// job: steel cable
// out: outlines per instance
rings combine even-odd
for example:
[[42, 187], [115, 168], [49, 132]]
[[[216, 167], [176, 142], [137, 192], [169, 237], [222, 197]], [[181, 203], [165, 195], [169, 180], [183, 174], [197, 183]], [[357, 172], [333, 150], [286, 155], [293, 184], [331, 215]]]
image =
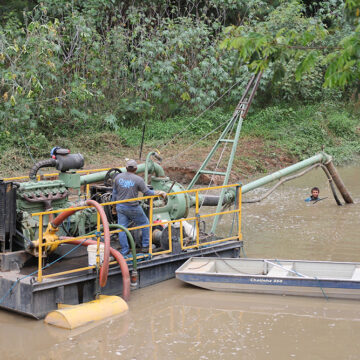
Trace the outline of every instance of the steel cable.
[[[160, 151], [164, 150], [170, 143], [174, 142], [174, 140], [182, 134], [192, 125], [203, 115], [211, 108], [229, 92], [237, 85], [243, 80], [240, 80], [235, 83], [211, 104], [197, 116], [196, 115], [195, 119], [188, 123], [186, 127], [176, 134], [167, 142], [161, 146]], [[219, 125], [222, 126], [223, 124]]]

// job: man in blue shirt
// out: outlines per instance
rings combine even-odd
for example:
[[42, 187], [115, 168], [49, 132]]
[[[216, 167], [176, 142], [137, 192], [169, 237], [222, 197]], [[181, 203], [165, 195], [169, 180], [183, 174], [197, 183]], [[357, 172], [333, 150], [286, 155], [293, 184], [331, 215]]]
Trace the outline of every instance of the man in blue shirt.
[[[126, 164], [127, 172], [118, 174], [115, 178], [113, 184], [112, 201], [116, 201], [130, 199], [138, 197], [138, 191], [141, 191], [145, 196], [149, 196], [157, 194], [163, 196], [161, 197], [166, 198], [166, 193], [163, 191], [154, 191], [148, 188], [143, 179], [135, 173], [137, 169], [137, 164], [135, 160], [129, 160]], [[142, 208], [139, 201], [131, 201], [124, 203], [116, 204], [116, 207], [118, 219], [118, 224], [127, 227], [132, 220], [136, 226], [148, 225], [149, 221]], [[126, 234], [123, 231], [119, 233], [119, 240], [121, 247], [121, 254], [126, 256], [129, 252], [129, 246]], [[142, 229], [142, 252], [149, 252], [149, 227], [147, 227]]]
[[317, 201], [320, 200], [319, 197], [319, 188], [317, 187], [313, 187], [311, 190], [311, 196], [305, 199], [305, 202]]

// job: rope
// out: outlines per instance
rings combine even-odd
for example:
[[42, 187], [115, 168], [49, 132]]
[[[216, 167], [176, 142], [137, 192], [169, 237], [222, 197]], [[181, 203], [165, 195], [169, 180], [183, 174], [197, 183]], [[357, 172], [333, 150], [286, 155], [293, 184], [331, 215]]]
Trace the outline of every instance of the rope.
[[224, 93], [211, 104], [197, 116], [196, 116], [194, 120], [192, 121], [184, 128], [178, 133], [170, 139], [167, 143], [163, 144], [159, 151], [161, 151], [164, 149], [178, 137], [182, 134], [192, 125], [205, 113], [212, 107], [221, 99], [231, 90], [243, 80], [240, 80], [235, 83]]
[[319, 285], [319, 286], [321, 290], [323, 295], [328, 302], [329, 300], [329, 299], [322, 287], [318, 278], [317, 277], [313, 277], [318, 281]]
[[195, 267], [187, 268], [190, 270], [199, 269], [207, 265], [207, 263], [208, 265], [210, 261], [209, 259], [206, 263], [201, 265], [197, 267]]
[[[169, 158], [167, 158], [167, 161], [169, 161], [178, 157], [182, 155], [199, 143], [215, 132], [220, 128], [229, 122], [227, 120], [225, 121], [210, 132], [201, 138], [196, 142], [191, 145], [181, 152], [176, 155], [173, 156]], [[165, 161], [166, 163], [166, 160]]]
[[[312, 277], [309, 276], [308, 278], [312, 278], [318, 281], [318, 285], [321, 290], [324, 297], [328, 302], [329, 299], [321, 285], [320, 281], [316, 276]], [[290, 270], [286, 269], [288, 271], [292, 272], [301, 277], [308, 277], [294, 270]], [[275, 258], [275, 262], [277, 262], [279, 266], [281, 266], [282, 267], [278, 260], [276, 259]], [[270, 261], [269, 263], [271, 263]]]
[[222, 259], [223, 262], [232, 269], [239, 273], [239, 274], [250, 275], [250, 276], [253, 275], [264, 275], [263, 272], [259, 273], [248, 273], [240, 271], [236, 268], [231, 265], [225, 260]]
[[329, 197], [325, 197], [323, 198], [318, 198], [317, 200], [313, 201], [312, 202], [313, 205], [320, 201], [327, 199]]
[[247, 258], [247, 256], [245, 252], [244, 246], [241, 246], [240, 251], [242, 250], [245, 258]]
[[[298, 276], [301, 277], [306, 277], [304, 278], [308, 277], [309, 279], [309, 276], [307, 276], [296, 271], [297, 270], [292, 270], [284, 268], [282, 264], [276, 259], [274, 261], [276, 262], [278, 266], [287, 271], [294, 273]], [[271, 264], [273, 263], [267, 260], [263, 260], [267, 263]]]
[[[237, 213], [233, 213], [232, 220], [231, 228], [229, 234], [229, 238], [232, 235], [233, 231], [234, 224], [235, 222], [235, 218], [238, 218], [239, 214], [238, 211]], [[236, 207], [238, 202], [237, 200], [238, 196], [238, 191], [235, 192], [235, 197], [233, 205], [234, 205], [234, 211]], [[238, 223], [240, 222], [237, 222], [237, 230], [239, 230], [238, 227]]]
[[[39, 270], [37, 270], [21, 278], [17, 279], [7, 292], [6, 292], [0, 300], [0, 304], [2, 304], [2, 303], [5, 299], [13, 290], [18, 283], [23, 280], [38, 273]], [[74, 247], [66, 253], [57, 259], [50, 263], [44, 266], [42, 269], [43, 270], [50, 267], [51, 266], [62, 259], [63, 258], [68, 255], [72, 252], [74, 251], [82, 245], [88, 239], [84, 239], [82, 242]]]

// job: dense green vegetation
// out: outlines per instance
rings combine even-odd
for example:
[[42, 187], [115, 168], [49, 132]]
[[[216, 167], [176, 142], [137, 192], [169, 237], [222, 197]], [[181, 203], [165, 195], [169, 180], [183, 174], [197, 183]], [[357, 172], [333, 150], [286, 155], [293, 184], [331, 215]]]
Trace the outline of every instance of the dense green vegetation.
[[[242, 128], [242, 136], [258, 137], [269, 143], [276, 143], [280, 148], [288, 150], [291, 154], [303, 159], [314, 154], [323, 148], [329, 153], [334, 155], [337, 163], [352, 159], [355, 153], [360, 153], [360, 127], [359, 118], [346, 108], [333, 103], [322, 103], [303, 105], [297, 104], [290, 106], [286, 103], [269, 106], [263, 109], [257, 109], [249, 114]], [[147, 142], [159, 147], [167, 141], [174, 133], [178, 133], [192, 122], [193, 118], [180, 116], [168, 120], [166, 128], [161, 121], [153, 121], [152, 125], [147, 131]], [[233, 110], [218, 108], [199, 119], [184, 132], [182, 137], [187, 139], [185, 143], [189, 141], [188, 137], [198, 138], [207, 133], [209, 128], [214, 128], [229, 120]], [[120, 132], [120, 139], [124, 145], [140, 145], [141, 139], [141, 128], [131, 128], [123, 127]], [[207, 140], [207, 142], [212, 144], [214, 136]]]
[[215, 101], [216, 105], [197, 120], [184, 135], [187, 141], [207, 133], [228, 118], [253, 70], [265, 70], [253, 108], [244, 126], [243, 133], [276, 142], [279, 146], [300, 157], [318, 151], [322, 146], [342, 159], [349, 158], [359, 151], [359, 118], [358, 113], [360, 81], [359, 0], [296, 1], [266, 0], [152, 1], [85, 0], [17, 0], [12, 2], [0, 0], [0, 162], [8, 164], [9, 153], [27, 157], [26, 143], [34, 157], [44, 157], [55, 142], [69, 145], [80, 134], [86, 134], [87, 144], [73, 144], [87, 151], [90, 142], [106, 138], [107, 134], [115, 134], [116, 145], [132, 146], [140, 144], [142, 124], [147, 123], [146, 141], [160, 144], [167, 141]]
[[290, 61], [296, 61], [296, 80], [300, 80], [302, 75], [310, 72], [320, 66], [325, 68], [324, 79], [324, 87], [339, 86], [343, 88], [352, 83], [359, 87], [360, 69], [359, 53], [360, 49], [360, 25], [359, 20], [360, 0], [350, 0], [344, 1], [330, 1], [318, 2], [317, 16], [304, 16], [304, 7], [302, 3], [295, 1], [286, 2], [270, 13], [265, 22], [250, 24], [250, 26], [231, 26], [226, 30], [230, 35], [224, 40], [223, 45], [230, 49], [234, 48], [238, 50], [240, 56], [248, 65], [252, 71], [260, 71], [270, 67], [276, 72], [283, 73], [287, 71], [286, 64]]

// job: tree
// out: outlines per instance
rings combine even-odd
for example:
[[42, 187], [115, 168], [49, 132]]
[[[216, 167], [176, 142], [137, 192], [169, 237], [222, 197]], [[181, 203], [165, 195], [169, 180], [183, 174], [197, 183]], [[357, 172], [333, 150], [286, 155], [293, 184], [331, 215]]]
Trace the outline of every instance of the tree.
[[[323, 86], [328, 87], [334, 87], [338, 86], [342, 88], [350, 84], [359, 86], [360, 72], [360, 25], [359, 21], [360, 9], [360, 0], [348, 0], [335, 10], [338, 18], [333, 21], [330, 28], [321, 16], [313, 17], [306, 17], [304, 4], [299, 1], [295, 0], [278, 7], [271, 12], [265, 22], [253, 25], [245, 24], [241, 26], [227, 28], [227, 36], [221, 45], [225, 48], [238, 50], [239, 57], [247, 64], [251, 71], [262, 71], [275, 63], [275, 67], [284, 67], [292, 58], [298, 62], [296, 70], [296, 80], [300, 80], [303, 75], [319, 64], [324, 67], [324, 79]], [[336, 3], [336, 1], [327, 1], [327, 3]]]

